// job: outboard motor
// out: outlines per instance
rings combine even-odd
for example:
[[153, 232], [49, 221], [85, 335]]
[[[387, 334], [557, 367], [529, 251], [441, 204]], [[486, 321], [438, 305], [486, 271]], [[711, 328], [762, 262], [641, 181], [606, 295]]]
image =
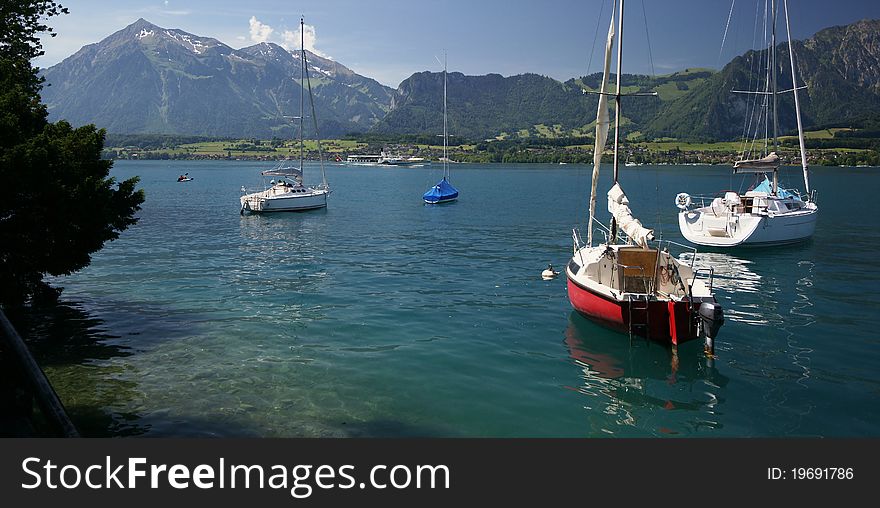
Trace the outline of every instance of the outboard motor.
[[702, 326], [702, 330], [705, 337], [705, 344], [704, 351], [709, 356], [714, 356], [714, 339], [724, 322], [723, 310], [720, 304], [712, 302], [702, 302], [698, 311]]

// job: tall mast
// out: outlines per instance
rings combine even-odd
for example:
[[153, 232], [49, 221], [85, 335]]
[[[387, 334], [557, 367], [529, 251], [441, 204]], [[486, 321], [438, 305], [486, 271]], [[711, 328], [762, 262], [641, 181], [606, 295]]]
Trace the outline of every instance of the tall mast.
[[[614, 145], [613, 168], [613, 181], [615, 185], [618, 182], [619, 170], [619, 161], [618, 154], [620, 130], [621, 106], [622, 53], [624, 0], [620, 0], [618, 26], [617, 66], [616, 71], [615, 110], [615, 132]], [[617, 226], [616, 219], [612, 216], [611, 227], [611, 243], [616, 243], [617, 239]]]
[[613, 179], [614, 183], [618, 183], [618, 175], [619, 169], [618, 154], [620, 127], [621, 104], [622, 48], [622, 32], [623, 22], [624, 0], [620, 0], [618, 27], [617, 67], [616, 72], [615, 110], [615, 133], [614, 148], [613, 171]]
[[[777, 88], [776, 57], [776, 35], [777, 13], [778, 9], [777, 0], [773, 0], [771, 6], [772, 13], [771, 50], [770, 58], [771, 68], [772, 96], [773, 134], [773, 141], [774, 151], [778, 151], [778, 124], [777, 101], [778, 88]], [[773, 170], [772, 194], [776, 196], [778, 189], [778, 167]]]
[[301, 16], [301, 77], [300, 81], [301, 85], [301, 94], [299, 122], [299, 133], [300, 155], [299, 169], [301, 175], [303, 170], [304, 150], [303, 129], [304, 107], [304, 95], [305, 91], [304, 87], [305, 75], [305, 63], [304, 34], [304, 18]]
[[791, 69], [792, 77], [792, 85], [796, 114], [801, 161], [804, 175], [805, 189], [808, 197], [810, 194], [808, 167], [806, 157], [805, 144], [799, 102], [798, 90], [794, 56], [794, 49], [792, 44], [787, 3], [787, 0], [783, 1], [784, 8]]
[[448, 148], [448, 139], [447, 106], [447, 55], [444, 51], [444, 109], [443, 138], [444, 144], [443, 148], [444, 166], [444, 177], [448, 177], [448, 156], [447, 152]]

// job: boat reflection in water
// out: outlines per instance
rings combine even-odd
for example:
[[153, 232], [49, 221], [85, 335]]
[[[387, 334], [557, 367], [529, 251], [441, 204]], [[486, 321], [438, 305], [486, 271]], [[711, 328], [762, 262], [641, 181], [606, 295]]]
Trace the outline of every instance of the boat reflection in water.
[[[717, 297], [724, 303], [725, 317], [729, 321], [761, 326], [768, 324], [766, 299], [779, 289], [773, 284], [768, 284], [764, 278], [752, 270], [753, 261], [736, 257], [727, 253], [713, 252], [699, 252], [694, 263], [695, 270], [706, 269], [710, 267], [714, 270], [713, 286], [717, 291]], [[693, 253], [687, 252], [680, 255], [679, 260], [685, 263], [690, 263], [693, 258]]]
[[626, 437], [677, 435], [711, 435], [722, 427], [719, 416], [719, 406], [724, 402], [723, 389], [729, 381], [701, 353], [700, 345], [696, 343], [680, 346], [677, 353], [664, 345], [637, 338], [632, 341], [621, 341], [619, 335], [589, 321], [573, 310], [569, 316], [569, 321], [564, 340], [572, 360], [581, 371], [582, 385], [568, 387], [582, 394], [588, 399], [584, 406], [591, 427], [589, 434], [599, 436], [605, 434]]

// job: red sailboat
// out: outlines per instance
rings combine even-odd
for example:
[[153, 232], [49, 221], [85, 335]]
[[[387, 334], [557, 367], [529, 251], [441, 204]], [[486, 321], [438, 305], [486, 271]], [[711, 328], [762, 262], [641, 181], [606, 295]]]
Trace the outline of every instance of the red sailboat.
[[[702, 275], [692, 266], [681, 262], [669, 252], [672, 242], [655, 241], [652, 230], [644, 227], [632, 214], [627, 197], [618, 180], [618, 153], [621, 112], [621, 70], [622, 51], [620, 41], [617, 46], [616, 90], [612, 93], [608, 91], [614, 32], [614, 13], [612, 16], [606, 46], [603, 80], [599, 94], [591, 194], [588, 240], [583, 244], [576, 228], [573, 232], [574, 253], [566, 268], [570, 303], [579, 313], [601, 324], [620, 331], [669, 343], [674, 346], [703, 336], [707, 355], [714, 355], [714, 339], [723, 323], [723, 312], [712, 293], [712, 269]], [[606, 228], [594, 218], [599, 168], [610, 125], [608, 106], [608, 96], [615, 100], [615, 120], [613, 184], [607, 194], [609, 211], [612, 216], [610, 227]], [[604, 243], [593, 244], [593, 222], [600, 225], [607, 233]], [[619, 0], [618, 33], [622, 33], [624, 0]]]

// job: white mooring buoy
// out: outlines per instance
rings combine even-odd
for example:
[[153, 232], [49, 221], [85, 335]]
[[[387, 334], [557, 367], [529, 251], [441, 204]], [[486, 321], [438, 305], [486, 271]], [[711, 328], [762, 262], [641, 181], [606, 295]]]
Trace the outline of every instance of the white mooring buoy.
[[556, 277], [559, 273], [559, 272], [554, 270], [552, 264], [548, 264], [548, 268], [543, 271], [541, 275], [543, 280], [550, 280]]

